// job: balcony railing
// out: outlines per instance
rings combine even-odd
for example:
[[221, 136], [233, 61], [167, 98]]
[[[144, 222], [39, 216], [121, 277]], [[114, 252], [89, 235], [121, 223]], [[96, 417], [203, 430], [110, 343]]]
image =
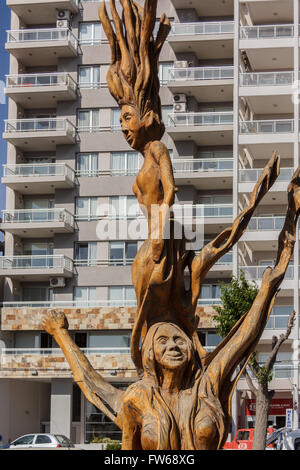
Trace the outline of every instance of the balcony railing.
[[39, 44], [43, 47], [43, 42], [62, 41], [68, 40], [76, 50], [77, 49], [78, 41], [72, 32], [72, 31], [67, 28], [46, 28], [44, 29], [31, 29], [11, 30], [7, 31], [7, 43], [11, 44], [16, 43], [20, 43], [35, 42]]
[[290, 133], [294, 133], [294, 121], [291, 119], [283, 119], [281, 120], [270, 120], [248, 121], [240, 121], [239, 130], [240, 134], [255, 134]]
[[37, 223], [56, 222], [60, 222], [65, 223], [73, 227], [74, 225], [74, 217], [70, 212], [65, 209], [24, 209], [22, 210], [7, 210], [3, 211], [3, 223]]
[[233, 205], [231, 204], [186, 204], [182, 205], [176, 204], [174, 207], [174, 216], [180, 217], [197, 219], [202, 217], [206, 218], [213, 217], [232, 217], [233, 213]]
[[5, 133], [26, 132], [51, 132], [64, 131], [74, 137], [76, 133], [76, 129], [74, 125], [66, 118], [44, 118], [36, 119], [26, 118], [28, 119], [5, 120]]
[[122, 169], [112, 169], [90, 170], [76, 170], [76, 176], [81, 177], [87, 177], [108, 176], [135, 176], [139, 172], [140, 168], [124, 168]]
[[242, 73], [239, 74], [239, 81], [240, 86], [254, 86], [252, 87], [259, 86], [281, 86], [292, 85], [294, 81], [294, 71], [283, 71], [281, 72], [274, 72]]
[[168, 81], [185, 81], [208, 80], [216, 80], [233, 79], [234, 73], [234, 66], [224, 66], [222, 67], [197, 67], [175, 68], [170, 68], [169, 71]]
[[265, 217], [261, 216], [263, 217], [255, 217], [251, 218], [249, 222], [247, 227], [247, 231], [268, 230], [273, 230], [277, 231], [282, 229], [284, 224], [285, 218], [285, 216], [273, 216]]
[[[244, 272], [245, 276], [246, 279], [251, 280], [258, 280], [262, 279], [263, 272], [264, 272], [267, 267], [268, 266], [240, 266], [240, 269]], [[294, 278], [294, 267], [292, 266], [288, 266], [288, 267], [285, 274], [285, 279], [289, 280]]]
[[74, 259], [74, 266], [82, 266], [86, 267], [97, 266], [128, 266], [133, 264], [134, 258], [111, 259], [113, 258], [109, 259]]
[[75, 178], [75, 173], [69, 166], [65, 164], [49, 163], [29, 163], [27, 164], [5, 165], [3, 167], [3, 176], [7, 178], [12, 177], [30, 177], [52, 177], [65, 176], [73, 182]]
[[24, 87], [24, 90], [28, 89], [29, 92], [32, 87], [45, 87], [64, 86], [69, 86], [75, 91], [77, 88], [77, 84], [68, 73], [58, 73], [54, 73], [26, 74], [6, 75], [6, 87], [11, 88]]
[[[2, 348], [0, 351], [0, 355], [2, 362], [5, 361], [5, 356], [19, 355], [23, 356], [30, 355], [44, 355], [59, 356], [63, 356], [63, 351], [59, 348]], [[120, 347], [104, 348], [98, 347], [100, 348], [80, 348], [86, 355], [97, 354], [101, 354], [105, 355], [112, 354], [130, 354], [130, 347]]]
[[285, 330], [287, 326], [289, 316], [293, 309], [293, 306], [275, 306], [271, 312], [270, 316], [265, 328], [268, 329], [283, 329]]
[[215, 159], [216, 158], [208, 159], [204, 159], [196, 158], [194, 159], [172, 159], [173, 169], [175, 173], [180, 172], [187, 173], [194, 172], [217, 171], [227, 171], [233, 169], [233, 158]]
[[187, 113], [172, 113], [168, 114], [168, 127], [187, 126], [199, 126], [222, 125], [229, 125], [233, 124], [233, 111], [225, 111], [223, 112], [209, 112]]
[[69, 271], [73, 271], [73, 261], [67, 257], [63, 255], [22, 255], [18, 256], [6, 256], [0, 257], [0, 269], [39, 269], [60, 268], [65, 269]]
[[268, 38], [275, 39], [279, 38], [281, 39], [287, 37], [294, 37], [294, 26], [291, 24], [280, 24], [278, 25], [270, 25], [248, 26], [240, 26], [240, 38], [243, 39], [270, 39]]
[[[4, 308], [68, 308], [90, 308], [113, 307], [136, 307], [137, 305], [136, 300], [127, 300], [122, 299], [118, 300], [86, 300], [78, 301], [80, 300], [60, 301], [19, 301], [3, 302], [1, 306]], [[201, 298], [198, 301], [198, 305], [208, 305], [220, 304], [220, 298], [211, 298], [207, 299]]]
[[205, 35], [230, 34], [234, 32], [234, 21], [223, 21], [221, 22], [204, 22], [182, 23], [173, 23], [171, 31], [171, 35]]
[[[256, 182], [261, 174], [263, 170], [264, 169], [240, 169], [239, 172], [239, 182]], [[291, 178], [294, 172], [294, 168], [280, 168], [280, 173], [276, 181], [278, 182], [282, 181], [283, 182], [290, 181]]]

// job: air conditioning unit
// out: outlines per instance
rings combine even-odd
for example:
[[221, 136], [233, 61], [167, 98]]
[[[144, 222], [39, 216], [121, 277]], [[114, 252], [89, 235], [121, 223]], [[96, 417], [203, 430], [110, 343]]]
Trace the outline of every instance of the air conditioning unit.
[[57, 20], [68, 20], [68, 22], [71, 18], [71, 12], [68, 10], [58, 10], [57, 13]]
[[173, 112], [176, 113], [182, 113], [187, 112], [187, 103], [185, 102], [178, 102], [173, 105]]
[[174, 104], [179, 103], [186, 103], [187, 99], [186, 100], [186, 95], [181, 93], [182, 94], [177, 94], [173, 95], [173, 102]]
[[69, 20], [57, 20], [56, 25], [57, 28], [69, 28], [70, 25]]
[[174, 64], [174, 68], [187, 68], [188, 66], [188, 61], [175, 61]]
[[65, 278], [61, 277], [53, 277], [55, 278], [50, 278], [50, 287], [65, 287]]

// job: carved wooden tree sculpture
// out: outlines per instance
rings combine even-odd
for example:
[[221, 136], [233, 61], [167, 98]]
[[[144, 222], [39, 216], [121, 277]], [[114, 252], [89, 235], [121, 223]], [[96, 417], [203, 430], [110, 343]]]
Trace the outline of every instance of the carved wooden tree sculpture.
[[[53, 336], [63, 351], [73, 372], [74, 378], [88, 400], [101, 410], [123, 430], [122, 449], [168, 450], [219, 449], [226, 440], [231, 417], [230, 402], [234, 387], [262, 333], [293, 252], [300, 201], [299, 168], [295, 173], [288, 188], [288, 209], [283, 229], [280, 233], [277, 260], [274, 268], [268, 267], [263, 274], [261, 287], [251, 308], [212, 353], [207, 353], [201, 344], [196, 333], [198, 321], [196, 308], [203, 281], [208, 271], [242, 236], [258, 204], [274, 183], [279, 174], [279, 157], [274, 153], [253, 189], [248, 205], [233, 222], [232, 226], [225, 229], [198, 254], [185, 249], [185, 241], [173, 238], [174, 221], [170, 209], [174, 201], [175, 188], [172, 167], [168, 151], [160, 141], [164, 132], [159, 95], [158, 66], [159, 53], [170, 29], [170, 24], [166, 15], [162, 16], [156, 39], [153, 35], [156, 15], [157, 0], [145, 0], [144, 9], [133, 1], [121, 0], [123, 11], [122, 21], [116, 10], [115, 1], [111, 0], [110, 7], [114, 26], [113, 30], [104, 2], [100, 5], [99, 15], [111, 49], [111, 65], [107, 75], [109, 89], [121, 108], [121, 123], [124, 136], [131, 147], [144, 155], [144, 165], [137, 176], [133, 189], [148, 221], [148, 237], [140, 249], [133, 263], [132, 278], [137, 298], [137, 313], [131, 340], [131, 357], [141, 378], [124, 392], [107, 383], [93, 368], [85, 356], [69, 337], [67, 320], [63, 312], [49, 311], [43, 321], [44, 328]], [[164, 229], [170, 221], [171, 236], [164, 240]], [[185, 287], [186, 270], [189, 278], [189, 288]], [[241, 365], [239, 374], [233, 378], [237, 365]], [[158, 206], [160, 215], [154, 210]]]

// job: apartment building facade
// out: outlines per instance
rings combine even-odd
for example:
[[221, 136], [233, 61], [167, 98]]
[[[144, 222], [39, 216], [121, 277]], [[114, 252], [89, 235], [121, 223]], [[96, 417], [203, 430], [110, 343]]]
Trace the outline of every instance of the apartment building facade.
[[[67, 315], [72, 336], [96, 369], [116, 386], [125, 388], [137, 378], [129, 353], [130, 333], [134, 321], [136, 300], [131, 281], [131, 263], [143, 241], [143, 233], [132, 235], [136, 220], [143, 220], [131, 188], [141, 164], [141, 157], [128, 146], [120, 129], [120, 112], [106, 85], [106, 74], [110, 60], [109, 47], [98, 18], [98, 2], [89, 0], [6, 0], [11, 10], [11, 24], [5, 47], [10, 52], [10, 67], [6, 82], [9, 110], [3, 137], [8, 143], [7, 162], [4, 166], [2, 182], [6, 185], [6, 205], [0, 228], [5, 231], [5, 254], [0, 260], [0, 274], [4, 279], [4, 297], [1, 312], [0, 346], [1, 350], [0, 394], [2, 406], [0, 410], [1, 434], [6, 442], [26, 433], [48, 431], [67, 435], [75, 442], [90, 442], [95, 436], [119, 438], [121, 434], [106, 417], [87, 402], [73, 381], [68, 365], [56, 344], [41, 328], [41, 319], [48, 307], [62, 308]], [[245, 206], [262, 168], [276, 149], [281, 155], [281, 175], [263, 200], [239, 243], [210, 270], [204, 284], [198, 306], [200, 339], [206, 348], [214, 348], [218, 342], [212, 318], [220, 296], [219, 281], [228, 282], [242, 270], [247, 278], [260, 283], [262, 272], [276, 257], [278, 235], [284, 220], [287, 184], [299, 162], [299, 109], [297, 84], [299, 67], [299, 0], [210, 0], [159, 0], [157, 20], [164, 11], [171, 18], [172, 30], [161, 53], [159, 71], [162, 107], [166, 130], [163, 140], [170, 151], [177, 186], [176, 205], [188, 207], [194, 221], [204, 221], [204, 242], [211, 239], [232, 222], [233, 217]], [[275, 391], [269, 418], [277, 426], [283, 426], [287, 408], [293, 408], [298, 425], [299, 268], [299, 242], [297, 238], [295, 253], [258, 348], [259, 359], [263, 361], [271, 348], [272, 337], [284, 332], [290, 311], [294, 308], [298, 314], [291, 336], [279, 352], [271, 385]], [[240, 378], [233, 400], [233, 427], [252, 425], [255, 419], [255, 405], [245, 380]], [[107, 229], [106, 220], [114, 222], [112, 229]]]

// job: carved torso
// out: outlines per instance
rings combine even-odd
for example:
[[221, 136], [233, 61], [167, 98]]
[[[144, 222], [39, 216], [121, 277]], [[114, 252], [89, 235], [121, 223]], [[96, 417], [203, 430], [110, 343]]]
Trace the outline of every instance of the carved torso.
[[[171, 415], [174, 419], [170, 429], [168, 429], [169, 420], [164, 413], [159, 413], [159, 406], [155, 406], [156, 412], [153, 412], [153, 404], [150, 403], [151, 389], [147, 391], [145, 385], [140, 381], [131, 386], [123, 403], [123, 420], [128, 422], [128, 425], [132, 432], [132, 428], [131, 421], [137, 425], [133, 439], [136, 444], [136, 436], [138, 439], [138, 445], [141, 450], [162, 450], [166, 449], [175, 450], [205, 450], [216, 449], [219, 439], [219, 433], [216, 421], [213, 417], [210, 408], [205, 402], [200, 400], [200, 408], [195, 415], [189, 416], [191, 422], [187, 423], [187, 418], [190, 413], [191, 397], [193, 391], [187, 390], [182, 392], [178, 395], [177, 406], [177, 413], [173, 406]], [[188, 433], [187, 424], [192, 425], [193, 431], [193, 437]], [[165, 402], [162, 397], [162, 403], [167, 407]]]
[[164, 196], [160, 176], [160, 170], [159, 163], [156, 159], [152, 152], [151, 147], [145, 154], [144, 159], [144, 163], [136, 178], [135, 182], [133, 186], [133, 190], [138, 200], [139, 204], [143, 205], [146, 207], [148, 215], [150, 216], [151, 204], [161, 204], [163, 200]]

